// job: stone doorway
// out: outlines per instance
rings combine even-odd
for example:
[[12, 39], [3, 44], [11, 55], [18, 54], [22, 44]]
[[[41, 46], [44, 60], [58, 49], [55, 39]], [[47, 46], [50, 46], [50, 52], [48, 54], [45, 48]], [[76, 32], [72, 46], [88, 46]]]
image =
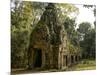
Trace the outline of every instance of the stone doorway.
[[64, 55], [63, 58], [63, 66], [67, 66], [68, 64], [68, 59], [67, 55]]
[[34, 66], [35, 68], [43, 66], [42, 65], [42, 53], [41, 49], [37, 48], [35, 48], [34, 51]]
[[68, 57], [66, 55], [66, 67], [68, 64]]
[[71, 62], [73, 65], [74, 61], [74, 57], [75, 56], [71, 55]]

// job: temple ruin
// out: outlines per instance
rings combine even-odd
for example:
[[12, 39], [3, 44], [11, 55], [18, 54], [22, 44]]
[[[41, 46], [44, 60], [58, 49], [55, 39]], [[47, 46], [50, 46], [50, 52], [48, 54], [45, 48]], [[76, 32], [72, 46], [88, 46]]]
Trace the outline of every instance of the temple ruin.
[[57, 17], [57, 11], [55, 10], [56, 8], [54, 4], [50, 3], [45, 9], [46, 9], [40, 19], [40, 20], [34, 29], [31, 35], [29, 49], [28, 54], [29, 58], [28, 56], [28, 62], [29, 68], [33, 68], [32, 69], [39, 67], [37, 68], [48, 68], [63, 69], [69, 66], [78, 62], [80, 58], [80, 54], [79, 51], [78, 51], [71, 53], [69, 47], [66, 45], [68, 45], [68, 41], [67, 34], [65, 30], [64, 25], [63, 25], [60, 23], [58, 18]]

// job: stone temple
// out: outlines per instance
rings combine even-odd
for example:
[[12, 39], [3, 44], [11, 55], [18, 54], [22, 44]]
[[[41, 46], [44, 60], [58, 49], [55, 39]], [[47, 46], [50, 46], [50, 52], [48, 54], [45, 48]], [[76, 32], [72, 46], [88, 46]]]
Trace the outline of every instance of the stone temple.
[[32, 32], [30, 40], [30, 43], [28, 53], [28, 64], [29, 68], [33, 69], [36, 68], [48, 68], [63, 69], [69, 66], [78, 62], [80, 58], [80, 54], [79, 51], [71, 53], [70, 50], [67, 45], [68, 45], [68, 43], [67, 34], [65, 30], [64, 25], [61, 24], [58, 18], [57, 14], [57, 10], [55, 10], [56, 8], [54, 4], [50, 3], [49, 3], [47, 7], [45, 8], [46, 12], [45, 10], [43, 14], [40, 19], [40, 20]]

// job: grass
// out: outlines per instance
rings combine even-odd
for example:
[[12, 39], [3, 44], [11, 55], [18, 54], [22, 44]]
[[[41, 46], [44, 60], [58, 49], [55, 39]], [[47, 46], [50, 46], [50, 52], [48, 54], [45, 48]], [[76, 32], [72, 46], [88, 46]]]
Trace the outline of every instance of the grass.
[[84, 59], [86, 60], [79, 61], [81, 62], [75, 65], [73, 65], [73, 66], [63, 70], [51, 69], [43, 69], [29, 70], [23, 70], [10, 73], [13, 75], [22, 73], [21, 74], [25, 73], [23, 74], [28, 73], [37, 73], [42, 72], [40, 73], [53, 72], [57, 72], [61, 71], [59, 72], [64, 71], [76, 71], [89, 70], [95, 70], [96, 68], [96, 61], [94, 60], [90, 60]]
[[90, 60], [84, 59], [86, 60], [83, 60], [78, 64], [74, 66], [73, 66], [77, 72], [78, 69], [78, 71], [83, 70], [95, 70], [96, 68], [96, 61], [94, 60]]

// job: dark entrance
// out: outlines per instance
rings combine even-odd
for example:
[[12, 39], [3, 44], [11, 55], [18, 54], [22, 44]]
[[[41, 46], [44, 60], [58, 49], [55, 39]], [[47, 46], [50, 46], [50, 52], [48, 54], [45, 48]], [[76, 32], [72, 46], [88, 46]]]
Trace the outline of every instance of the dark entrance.
[[75, 61], [78, 61], [78, 57], [76, 55], [75, 57]]
[[34, 67], [41, 67], [42, 61], [42, 54], [41, 49], [35, 48], [34, 51]]
[[71, 55], [71, 63], [74, 63], [74, 57], [75, 56]]
[[66, 58], [66, 67], [68, 63], [67, 59], [68, 61], [67, 55]]

